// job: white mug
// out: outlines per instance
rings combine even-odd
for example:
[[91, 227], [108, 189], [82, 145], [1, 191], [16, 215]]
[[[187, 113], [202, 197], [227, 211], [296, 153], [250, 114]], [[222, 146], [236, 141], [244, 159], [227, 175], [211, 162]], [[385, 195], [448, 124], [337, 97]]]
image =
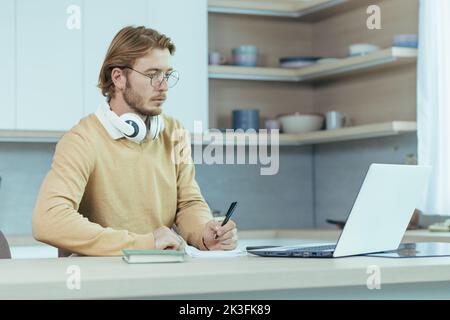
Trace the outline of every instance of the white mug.
[[209, 55], [209, 64], [212, 65], [220, 65], [225, 63], [225, 59], [223, 55], [222, 57], [222, 54], [218, 52], [210, 52]]
[[327, 112], [325, 116], [326, 120], [326, 128], [327, 130], [331, 130], [335, 129], [342, 128], [349, 125], [349, 118], [344, 113], [336, 111], [329, 111], [331, 112]]

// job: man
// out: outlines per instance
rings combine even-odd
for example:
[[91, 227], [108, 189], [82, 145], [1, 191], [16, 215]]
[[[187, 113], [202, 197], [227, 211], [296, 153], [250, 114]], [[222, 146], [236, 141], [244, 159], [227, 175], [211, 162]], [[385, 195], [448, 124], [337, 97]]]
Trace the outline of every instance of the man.
[[[171, 58], [176, 48], [169, 38], [154, 30], [143, 27], [126, 27], [119, 31], [110, 45], [100, 72], [99, 86], [108, 103], [92, 114], [84, 118], [63, 137], [57, 145], [51, 168], [42, 185], [33, 214], [33, 235], [38, 240], [70, 252], [85, 255], [122, 255], [122, 249], [178, 249], [184, 241], [170, 228], [174, 225], [183, 239], [188, 243], [202, 250], [233, 250], [237, 244], [236, 224], [231, 220], [222, 227], [214, 220], [195, 180], [195, 168], [193, 164], [174, 161], [172, 152], [177, 148], [170, 134], [183, 128], [178, 121], [160, 112], [169, 87], [174, 85], [178, 79], [176, 72], [171, 69]], [[190, 156], [190, 145], [186, 143], [182, 152]], [[147, 131], [141, 141], [136, 137]]]

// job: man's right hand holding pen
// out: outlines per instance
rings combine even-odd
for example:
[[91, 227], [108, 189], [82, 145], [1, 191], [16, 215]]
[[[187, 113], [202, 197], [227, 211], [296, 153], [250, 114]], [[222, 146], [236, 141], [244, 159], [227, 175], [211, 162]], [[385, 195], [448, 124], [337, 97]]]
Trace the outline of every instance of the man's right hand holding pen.
[[203, 234], [203, 243], [207, 250], [232, 250], [236, 248], [238, 239], [236, 225], [230, 218], [234, 211], [237, 204], [237, 202], [233, 202], [230, 207], [223, 221], [219, 221], [213, 220], [209, 221], [206, 225]]

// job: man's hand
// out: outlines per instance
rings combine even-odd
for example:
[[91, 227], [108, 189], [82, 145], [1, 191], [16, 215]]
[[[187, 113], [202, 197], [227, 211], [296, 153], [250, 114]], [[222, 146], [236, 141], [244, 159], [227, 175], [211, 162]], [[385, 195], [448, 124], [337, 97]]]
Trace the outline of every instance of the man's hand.
[[183, 243], [183, 239], [170, 229], [166, 226], [162, 226], [154, 231], [153, 233], [155, 241], [155, 249], [163, 250], [166, 249], [170, 249], [177, 250], [181, 247]]
[[[203, 241], [205, 246], [210, 250], [231, 250], [236, 248], [238, 239], [236, 225], [231, 219], [223, 226], [221, 226], [221, 221], [212, 220], [207, 223], [203, 232]], [[215, 238], [217, 234], [217, 239]]]

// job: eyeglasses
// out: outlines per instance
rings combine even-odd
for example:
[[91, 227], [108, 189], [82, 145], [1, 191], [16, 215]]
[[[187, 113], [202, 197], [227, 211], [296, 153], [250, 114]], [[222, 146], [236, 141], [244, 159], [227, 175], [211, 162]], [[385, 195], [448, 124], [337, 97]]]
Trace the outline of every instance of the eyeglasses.
[[168, 88], [170, 88], [174, 87], [177, 83], [179, 79], [179, 75], [178, 71], [174, 70], [169, 72], [170, 73], [165, 73], [162, 71], [160, 71], [156, 73], [151, 75], [143, 73], [128, 66], [122, 67], [125, 68], [130, 69], [150, 79], [150, 82], [153, 88], [159, 88], [162, 84], [164, 80], [165, 80], [168, 86]]

